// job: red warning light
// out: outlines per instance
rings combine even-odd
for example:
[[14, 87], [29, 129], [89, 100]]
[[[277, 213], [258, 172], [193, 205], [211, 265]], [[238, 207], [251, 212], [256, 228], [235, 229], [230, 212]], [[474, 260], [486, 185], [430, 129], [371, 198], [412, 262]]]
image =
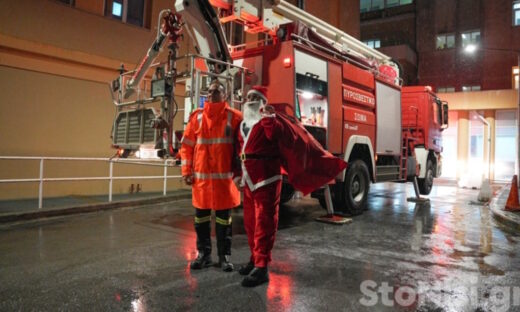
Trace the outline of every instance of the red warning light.
[[290, 57], [286, 57], [288, 58], [284, 58], [283, 63], [284, 67], [287, 68], [291, 67], [292, 63], [292, 61]]

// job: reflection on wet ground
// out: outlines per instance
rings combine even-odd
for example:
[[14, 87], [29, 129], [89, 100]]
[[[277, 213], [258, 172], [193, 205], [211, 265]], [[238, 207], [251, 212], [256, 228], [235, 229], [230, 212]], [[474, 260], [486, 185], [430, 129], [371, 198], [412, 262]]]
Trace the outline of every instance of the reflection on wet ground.
[[[488, 207], [468, 205], [477, 197], [478, 191], [461, 189], [450, 186], [436, 186], [431, 193], [431, 204], [419, 205], [405, 201], [414, 192], [409, 184], [373, 184], [369, 199], [369, 210], [348, 225], [337, 226], [313, 222], [314, 218], [324, 213], [316, 200], [307, 198], [291, 202], [280, 209], [280, 222], [270, 272], [270, 283], [253, 289], [240, 287], [241, 276], [236, 273], [224, 273], [215, 267], [200, 271], [191, 271], [188, 263], [196, 257], [193, 212], [189, 201], [147, 206], [142, 208], [63, 218], [0, 230], [0, 292], [2, 299], [0, 310], [91, 310], [130, 311], [234, 311], [316, 311], [327, 310], [358, 311], [492, 311], [509, 306], [511, 311], [520, 310], [520, 262], [518, 258], [518, 234], [503, 231], [492, 219]], [[244, 232], [241, 208], [233, 211], [233, 260], [237, 264], [248, 262], [249, 250]]]
[[[281, 206], [279, 213], [279, 220], [278, 229], [281, 230], [287, 228], [296, 226], [313, 221], [317, 213], [322, 212], [321, 209], [317, 209], [315, 200], [311, 200], [309, 201], [293, 201]], [[151, 223], [189, 231], [193, 231], [193, 215], [184, 213], [170, 213], [159, 216], [157, 218], [150, 221]], [[233, 209], [232, 218], [233, 235], [238, 235], [245, 234], [243, 219], [243, 211], [242, 207], [237, 207], [239, 208]], [[212, 213], [212, 228], [214, 229], [215, 226], [214, 213]], [[214, 231], [211, 236], [215, 236]]]

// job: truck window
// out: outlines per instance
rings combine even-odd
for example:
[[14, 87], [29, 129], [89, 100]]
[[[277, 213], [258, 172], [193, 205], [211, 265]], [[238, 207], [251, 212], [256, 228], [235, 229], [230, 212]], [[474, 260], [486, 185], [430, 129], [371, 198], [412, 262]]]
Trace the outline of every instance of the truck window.
[[439, 99], [435, 98], [433, 98], [432, 105], [432, 110], [433, 112], [432, 117], [434, 121], [437, 125], [442, 125], [442, 103]]
[[326, 61], [320, 59], [306, 53], [296, 50], [295, 55], [296, 85], [297, 116], [305, 126], [317, 127], [322, 128], [327, 128], [328, 122], [328, 84], [327, 65]]

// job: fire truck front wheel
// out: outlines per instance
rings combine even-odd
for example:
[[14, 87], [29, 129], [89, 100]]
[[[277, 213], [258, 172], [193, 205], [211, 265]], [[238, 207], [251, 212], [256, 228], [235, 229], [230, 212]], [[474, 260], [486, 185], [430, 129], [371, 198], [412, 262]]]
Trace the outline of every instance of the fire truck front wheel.
[[356, 160], [356, 161], [349, 163], [346, 174], [345, 179], [342, 197], [346, 211], [353, 215], [358, 215], [363, 213], [366, 208], [369, 189], [370, 184], [368, 168], [366, 164], [361, 160]]
[[432, 161], [429, 158], [427, 161], [425, 178], [418, 179], [418, 181], [419, 191], [421, 195], [426, 195], [430, 194], [433, 185], [434, 169]]

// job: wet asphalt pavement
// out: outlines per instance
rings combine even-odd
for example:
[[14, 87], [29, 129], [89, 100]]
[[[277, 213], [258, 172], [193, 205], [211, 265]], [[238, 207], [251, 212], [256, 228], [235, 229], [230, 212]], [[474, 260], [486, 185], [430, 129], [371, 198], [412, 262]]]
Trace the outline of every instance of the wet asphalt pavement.
[[[451, 186], [436, 186], [432, 191], [430, 205], [416, 205], [405, 200], [413, 192], [411, 185], [397, 184], [372, 184], [369, 200], [369, 210], [354, 219], [353, 223], [341, 226], [319, 223], [312, 220], [324, 212], [316, 200], [307, 198], [293, 202], [281, 209], [280, 222], [270, 270], [270, 284], [247, 290], [240, 286], [241, 277], [237, 272], [225, 273], [216, 268], [193, 272], [189, 270], [189, 261], [196, 257], [195, 236], [192, 227], [192, 212], [189, 200], [129, 209], [74, 216], [1, 227], [0, 232], [0, 311], [338, 311], [520, 311], [520, 284], [519, 235], [499, 226], [492, 217], [488, 207], [468, 204], [477, 198], [478, 191], [461, 189]], [[249, 253], [242, 223], [241, 210], [234, 211], [233, 263], [247, 263]]]

